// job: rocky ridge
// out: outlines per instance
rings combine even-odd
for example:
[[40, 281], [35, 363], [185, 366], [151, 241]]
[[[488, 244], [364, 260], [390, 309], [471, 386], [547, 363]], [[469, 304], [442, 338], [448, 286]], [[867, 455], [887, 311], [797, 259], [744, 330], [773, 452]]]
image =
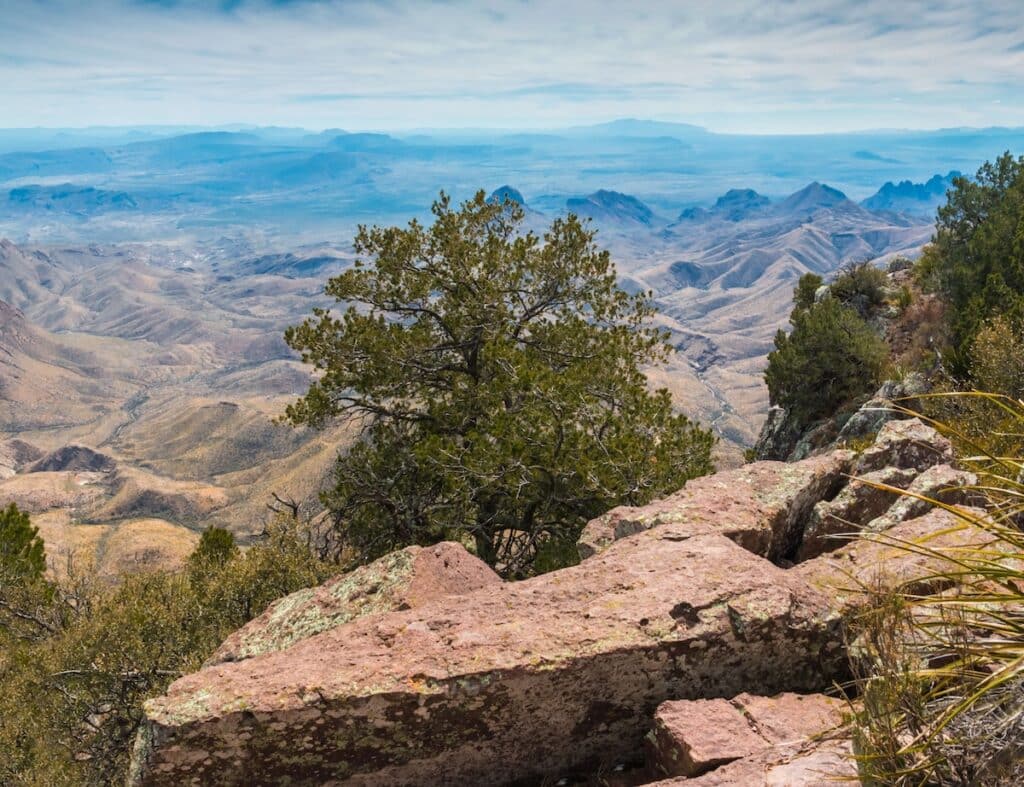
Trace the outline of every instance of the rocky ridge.
[[[619, 771], [622, 784], [684, 784], [819, 784], [824, 771], [853, 774], [847, 738], [819, 735], [839, 723], [840, 704], [820, 696], [848, 675], [843, 629], [876, 589], [930, 574], [928, 560], [875, 539], [820, 539], [816, 556], [801, 559], [808, 525], [851, 489], [850, 472], [902, 469], [901, 484], [938, 483], [948, 478], [948, 445], [923, 423], [908, 421], [888, 424], [864, 452], [838, 451], [792, 464], [759, 462], [692, 482], [677, 495], [641, 508], [615, 510], [591, 523], [581, 537], [581, 564], [517, 583], [494, 582], [457, 544], [441, 545], [447, 561], [432, 558], [397, 583], [449, 564], [462, 574], [416, 606], [382, 587], [380, 567], [336, 579], [289, 602], [279, 602], [244, 630], [246, 637], [274, 641], [282, 626], [300, 634], [239, 661], [223, 660], [237, 645], [237, 634], [205, 668], [174, 683], [165, 696], [147, 702], [129, 782], [139, 785], [268, 783], [378, 785], [590, 783], [591, 774]], [[881, 516], [894, 539], [934, 537], [930, 545], [972, 549], [988, 540], [947, 511], [901, 507], [884, 488], [864, 509], [881, 514], [848, 529], [872, 528]], [[307, 632], [298, 625], [317, 599], [329, 599], [333, 618]], [[715, 720], [739, 709], [746, 709], [731, 741]], [[670, 723], [682, 709], [694, 721], [685, 731]], [[367, 598], [381, 593], [383, 603], [367, 606]], [[855, 496], [864, 497], [873, 486], [862, 484]]]

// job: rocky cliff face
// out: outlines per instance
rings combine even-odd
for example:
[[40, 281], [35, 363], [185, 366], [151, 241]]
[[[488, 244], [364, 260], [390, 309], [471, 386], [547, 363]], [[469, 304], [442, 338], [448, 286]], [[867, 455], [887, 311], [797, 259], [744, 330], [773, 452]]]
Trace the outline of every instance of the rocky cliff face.
[[[944, 510], [922, 512], [869, 485], [850, 487], [848, 473], [900, 469], [900, 483], [911, 486], [931, 471], [933, 484], [947, 477], [948, 443], [918, 421], [885, 425], [875, 444], [859, 455], [843, 450], [793, 464], [761, 462], [692, 482], [677, 495], [641, 508], [617, 509], [589, 524], [581, 540], [582, 564], [519, 583], [498, 583], [455, 545], [443, 546], [447, 559], [422, 562], [397, 585], [412, 586], [419, 571], [432, 572], [429, 597], [405, 605], [375, 570], [362, 570], [275, 606], [228, 642], [207, 667], [174, 683], [166, 695], [147, 703], [130, 781], [137, 785], [219, 784], [508, 785], [551, 783], [619, 770], [622, 784], [644, 784], [668, 777], [666, 784], [825, 784], [823, 773], [854, 775], [846, 738], [820, 734], [842, 723], [838, 703], [817, 695], [847, 676], [843, 624], [865, 604], [864, 586], [883, 586], [930, 574], [928, 559], [869, 540], [850, 540], [828, 523], [855, 509], [843, 532], [884, 527], [897, 539], [939, 534], [929, 545], [983, 543], [983, 533], [950, 527], [957, 519]], [[292, 625], [281, 642], [281, 619], [305, 620], [311, 605], [331, 609], [330, 619], [309, 631]], [[243, 642], [276, 642], [227, 661]], [[388, 597], [375, 608], [366, 599], [380, 592]], [[442, 579], [448, 565], [456, 578]]]

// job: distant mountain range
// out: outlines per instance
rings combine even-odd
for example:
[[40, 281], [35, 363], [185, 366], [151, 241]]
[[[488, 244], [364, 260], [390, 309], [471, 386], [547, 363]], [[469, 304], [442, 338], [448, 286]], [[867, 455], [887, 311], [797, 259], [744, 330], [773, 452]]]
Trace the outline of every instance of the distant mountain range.
[[[401, 223], [412, 217], [429, 218], [429, 205], [442, 189], [461, 200], [488, 183], [508, 183], [524, 194], [531, 209], [550, 216], [572, 208], [608, 226], [660, 228], [677, 219], [705, 221], [704, 211], [723, 221], [741, 221], [771, 207], [816, 180], [871, 209], [930, 216], [947, 185], [931, 177], [936, 172], [970, 172], [1002, 150], [1024, 150], [1023, 129], [997, 129], [786, 136], [720, 135], [694, 125], [627, 119], [596, 125], [534, 132], [473, 130], [436, 131], [397, 134], [248, 127], [209, 130], [173, 128], [0, 130], [0, 236], [35, 243], [213, 240], [224, 237], [261, 242], [267, 252], [286, 252], [296, 245], [349, 239], [359, 223]], [[808, 195], [819, 206], [821, 195]]]
[[954, 185], [953, 181], [962, 175], [957, 171], [952, 171], [944, 176], [936, 174], [924, 183], [914, 183], [908, 180], [904, 180], [898, 183], [886, 182], [878, 192], [861, 203], [865, 208], [878, 211], [882, 210], [917, 215], [934, 216], [937, 207], [945, 203], [947, 193]]
[[[944, 177], [936, 175], [924, 184], [916, 184], [906, 181], [896, 186], [887, 182], [877, 193], [857, 204], [836, 188], [815, 181], [793, 193], [776, 200], [750, 189], [731, 189], [719, 197], [709, 207], [695, 206], [683, 209], [674, 222], [664, 216], [660, 216], [649, 206], [635, 196], [603, 189], [585, 196], [568, 198], [562, 207], [547, 205], [547, 209], [555, 208], [554, 213], [573, 213], [590, 220], [600, 229], [606, 232], [633, 234], [642, 233], [646, 230], [671, 228], [679, 232], [696, 225], [718, 222], [738, 223], [755, 219], [780, 219], [809, 218], [819, 211], [828, 210], [864, 217], [868, 212], [883, 212], [906, 215], [903, 223], [933, 216], [935, 207], [945, 199], [945, 194], [957, 172]], [[543, 212], [533, 207], [520, 190], [510, 185], [503, 185], [491, 193], [488, 200], [498, 203], [510, 201], [526, 208], [531, 215], [543, 217]]]
[[[523, 205], [528, 227], [542, 232], [554, 217], [573, 211], [590, 220], [615, 261], [623, 288], [654, 293], [660, 321], [681, 353], [669, 370], [651, 374], [672, 389], [681, 407], [736, 443], [751, 442], [766, 406], [761, 374], [774, 331], [787, 320], [794, 281], [808, 270], [827, 276], [846, 262], [917, 254], [933, 233], [934, 211], [958, 170], [968, 172], [1003, 149], [1024, 149], [1024, 131], [1017, 129], [780, 137], [720, 135], [692, 126], [626, 119], [598, 126], [537, 133], [476, 131], [387, 134], [271, 128], [90, 130], [80, 132], [0, 131], [0, 236], [16, 240], [0, 256], [0, 297], [42, 330], [147, 344], [138, 348], [141, 358], [158, 346], [160, 362], [142, 364], [155, 380], [173, 367], [199, 368], [212, 351], [225, 354], [213, 365], [239, 364], [235, 381], [255, 379], [295, 392], [295, 370], [282, 371], [288, 355], [279, 331], [320, 297], [324, 280], [349, 264], [352, 234], [359, 223], [402, 224], [414, 217], [430, 221], [429, 206], [441, 188], [460, 200], [485, 185], [502, 183], [489, 198]], [[202, 390], [221, 383], [211, 371]]]
[[[490, 200], [522, 204], [529, 228], [540, 231], [571, 210], [593, 222], [598, 242], [610, 250], [625, 290], [652, 292], [659, 324], [678, 351], [667, 366], [647, 370], [653, 384], [669, 388], [679, 409], [716, 429], [726, 461], [752, 442], [767, 406], [762, 371], [775, 331], [787, 321], [794, 282], [809, 270], [828, 277], [844, 263], [917, 254], [934, 232], [934, 211], [953, 175], [930, 177], [953, 166], [967, 173], [999, 151], [1024, 145], [1020, 130], [760, 138], [720, 135], [692, 126], [625, 119], [600, 126], [531, 134], [472, 132], [391, 135], [293, 129], [117, 129], [0, 131], [0, 495], [29, 509], [47, 541], [110, 565], [132, 560], [159, 540], [171, 561], [191, 550], [197, 521], [227, 524], [240, 534], [260, 532], [271, 492], [302, 501], [312, 499], [350, 433], [291, 430], [273, 419], [309, 385], [310, 373], [282, 342], [283, 329], [329, 303], [322, 284], [352, 264], [351, 234], [358, 223], [403, 224], [413, 217], [429, 220], [429, 205], [442, 188], [459, 200], [497, 182]], [[102, 480], [57, 460], [28, 465], [26, 457], [101, 457]]]

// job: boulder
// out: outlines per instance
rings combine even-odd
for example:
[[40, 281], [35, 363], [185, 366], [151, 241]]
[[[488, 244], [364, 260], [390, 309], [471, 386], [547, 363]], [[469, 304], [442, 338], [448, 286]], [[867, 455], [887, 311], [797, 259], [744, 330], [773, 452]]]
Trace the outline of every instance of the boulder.
[[911, 469], [922, 471], [937, 464], [950, 464], [953, 460], [953, 449], [949, 440], [917, 418], [889, 421], [883, 425], [873, 444], [861, 453], [854, 468], [854, 474], [858, 476], [888, 467]]
[[653, 730], [647, 741], [651, 767], [654, 771], [670, 776], [694, 777], [775, 746], [802, 742], [842, 725], [844, 701], [818, 694], [808, 695], [785, 693], [772, 697], [742, 694], [730, 700], [722, 699], [665, 702], [658, 709]]
[[426, 548], [413, 546], [387, 555], [372, 563], [332, 579], [319, 587], [304, 589], [276, 601], [262, 614], [231, 635], [209, 659], [207, 665], [236, 661], [287, 648], [299, 641], [367, 615], [419, 607], [441, 596], [462, 594], [501, 583], [500, 577], [483, 562], [466, 551], [460, 544], [445, 542]]
[[979, 509], [961, 508], [966, 519], [943, 509], [934, 508], [923, 516], [896, 525], [884, 533], [851, 541], [840, 548], [797, 565], [789, 573], [832, 597], [835, 609], [847, 616], [871, 602], [872, 594], [901, 588], [916, 593], [935, 593], [945, 589], [945, 583], [933, 575], [949, 565], [932, 552], [938, 549], [948, 554], [969, 554], [991, 549], [994, 537], [968, 520], [985, 515]]
[[796, 744], [774, 746], [751, 756], [733, 762], [695, 778], [678, 777], [653, 783], [650, 787], [835, 787], [839, 785], [859, 785], [858, 770], [852, 744], [848, 738], [841, 736], [833, 739], [811, 740]]
[[899, 496], [885, 512], [868, 523], [865, 529], [874, 532], [881, 532], [889, 529], [900, 523], [923, 515], [933, 508], [933, 501], [948, 505], [960, 505], [970, 502], [971, 488], [976, 486], [978, 482], [977, 476], [969, 472], [958, 470], [947, 464], [941, 464], [927, 469], [914, 479], [907, 489], [908, 494]]
[[916, 479], [917, 470], [891, 467], [868, 473], [851, 481], [831, 500], [823, 500], [815, 505], [804, 528], [803, 537], [797, 553], [797, 561], [801, 562], [837, 548], [847, 541], [851, 532], [857, 531], [887, 511], [898, 500], [898, 493], [878, 488], [876, 484], [905, 489]]
[[843, 425], [837, 437], [837, 444], [845, 444], [852, 440], [862, 439], [878, 433], [884, 425], [890, 421], [907, 418], [906, 412], [897, 408], [913, 405], [908, 399], [927, 392], [929, 385], [924, 376], [918, 373], [913, 373], [898, 381], [892, 380], [885, 381], [871, 398], [856, 411]]
[[721, 533], [753, 552], [777, 562], [793, 553], [800, 539], [804, 522], [817, 502], [836, 493], [844, 482], [844, 475], [850, 468], [854, 454], [847, 451], [839, 451], [791, 464], [778, 462], [755, 462], [739, 468], [692, 480], [679, 493], [642, 507], [618, 507], [587, 524], [577, 544], [581, 558], [589, 558], [619, 539], [652, 528], [669, 524], [685, 526], [689, 533]]
[[655, 715], [654, 727], [648, 738], [649, 760], [655, 770], [668, 776], [693, 777], [732, 761], [748, 756], [769, 745], [748, 720], [741, 709], [726, 699], [700, 699], [685, 701], [671, 701], [661, 705]]
[[165, 695], [147, 702], [129, 781], [144, 785], [280, 783], [372, 785], [517, 784], [594, 771], [603, 764], [627, 761], [640, 753], [654, 710], [665, 700], [736, 696], [741, 692], [819, 691], [846, 674], [839, 619], [827, 595], [810, 588], [804, 579], [753, 554], [719, 533], [702, 532], [685, 524], [666, 524], [617, 542], [580, 565], [516, 583], [493, 584], [465, 595], [439, 598], [418, 608], [362, 617], [276, 651], [241, 661], [217, 664], [174, 682]]

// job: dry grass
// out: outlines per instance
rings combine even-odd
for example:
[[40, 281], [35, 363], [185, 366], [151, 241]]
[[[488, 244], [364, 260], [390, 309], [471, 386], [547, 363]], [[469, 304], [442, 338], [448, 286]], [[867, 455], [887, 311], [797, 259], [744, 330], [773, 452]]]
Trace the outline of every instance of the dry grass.
[[[995, 455], [983, 450], [960, 460], [981, 479], [973, 491], [986, 501], [984, 512], [957, 509], [932, 501], [937, 506], [957, 514], [964, 526], [981, 529], [990, 539], [990, 544], [961, 549], [937, 549], [924, 540], [892, 544], [897, 547], [937, 560], [933, 583], [950, 589], [937, 595], [922, 595], [908, 582], [892, 594], [880, 595], [874, 610], [863, 618], [854, 649], [863, 701], [857, 732], [863, 770], [868, 783], [902, 785], [998, 786], [1024, 784], [1024, 533], [1020, 528], [1024, 504], [1024, 458]], [[1024, 433], [1024, 402], [987, 394], [973, 394], [966, 397], [981, 397]], [[955, 426], [944, 426], [964, 445], [974, 445]], [[885, 533], [871, 538], [887, 541]]]

